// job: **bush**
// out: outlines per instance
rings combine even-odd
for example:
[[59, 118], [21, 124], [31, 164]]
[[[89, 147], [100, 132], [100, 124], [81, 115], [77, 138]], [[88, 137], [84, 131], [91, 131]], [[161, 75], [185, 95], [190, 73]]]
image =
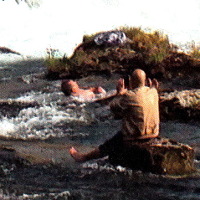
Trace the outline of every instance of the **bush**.
[[200, 47], [198, 46], [194, 46], [196, 45], [192, 46], [190, 53], [189, 53], [191, 57], [195, 58], [196, 59], [200, 59]]
[[[98, 33], [90, 35], [86, 35], [83, 37], [83, 41], [74, 51], [73, 55], [69, 58], [65, 57], [61, 58], [56, 58], [52, 52], [47, 52], [49, 56], [46, 61], [48, 67], [48, 71], [52, 73], [65, 73], [66, 76], [71, 76], [76, 77], [86, 76], [92, 73], [111, 73], [115, 72], [122, 73], [128, 73], [134, 69], [139, 67], [146, 71], [149, 75], [157, 73], [158, 75], [165, 73], [165, 65], [171, 65], [171, 59], [176, 61], [177, 49], [174, 45], [170, 44], [167, 36], [162, 33], [158, 31], [148, 32], [148, 33], [144, 31], [140, 28], [130, 27], [121, 27], [117, 30], [124, 32], [128, 38], [126, 43], [117, 46], [95, 45], [94, 38]], [[194, 49], [191, 54], [193, 57], [200, 58], [200, 53], [199, 49]], [[185, 63], [180, 61], [180, 68]]]
[[131, 48], [137, 52], [138, 53], [142, 53], [145, 59], [145, 62], [148, 64], [153, 63], [153, 64], [161, 62], [169, 53], [171, 49], [171, 45], [170, 45], [168, 37], [160, 32], [156, 31], [155, 31], [151, 33], [146, 33], [139, 28], [125, 27], [127, 28], [121, 28], [122, 31], [124, 31], [128, 38], [132, 40], [131, 44]]

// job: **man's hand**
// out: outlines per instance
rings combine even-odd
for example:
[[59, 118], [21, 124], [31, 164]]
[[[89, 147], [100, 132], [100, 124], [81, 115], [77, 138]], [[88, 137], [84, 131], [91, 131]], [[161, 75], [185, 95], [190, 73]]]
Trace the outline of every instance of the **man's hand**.
[[159, 84], [157, 80], [155, 79], [151, 80], [149, 77], [147, 80], [147, 86], [151, 88], [153, 87], [157, 89], [158, 91], [159, 85]]
[[124, 79], [120, 78], [117, 83], [116, 90], [117, 90], [117, 94], [119, 95], [123, 95], [127, 90], [126, 88], [125, 90], [125, 86]]
[[159, 84], [157, 80], [155, 79], [153, 79], [152, 82], [152, 86], [156, 88], [158, 91], [159, 85]]
[[103, 88], [99, 86], [99, 87], [96, 88], [96, 91], [97, 93], [106, 94], [106, 92]]
[[152, 82], [150, 78], [148, 78], [147, 81], [147, 86], [151, 88], [152, 86]]

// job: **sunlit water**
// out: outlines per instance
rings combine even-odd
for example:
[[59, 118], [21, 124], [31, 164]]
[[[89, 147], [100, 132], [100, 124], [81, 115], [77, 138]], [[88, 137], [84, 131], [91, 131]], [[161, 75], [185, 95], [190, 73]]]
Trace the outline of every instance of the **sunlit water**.
[[[4, 176], [0, 177], [0, 181], [2, 184], [2, 198], [35, 199], [115, 199], [153, 199], [170, 199], [199, 199], [200, 191], [200, 180], [198, 174], [194, 174], [187, 177], [170, 177], [135, 171], [119, 166], [114, 167], [108, 163], [106, 159], [99, 159], [101, 160], [87, 162], [83, 164], [76, 164], [72, 165], [68, 163], [63, 166], [58, 165], [52, 166], [30, 166], [20, 170], [14, 166], [4, 166]], [[100, 144], [115, 133], [120, 129], [120, 121], [114, 121], [108, 107], [92, 102], [84, 102], [79, 98], [65, 97], [60, 90], [60, 81], [51, 81], [51, 83], [43, 87], [39, 90], [34, 90], [21, 94], [14, 98], [9, 99], [18, 102], [37, 102], [36, 106], [21, 109], [15, 117], [1, 116], [0, 123], [1, 136], [8, 138], [28, 139], [46, 139], [51, 138], [51, 142], [56, 141], [59, 143], [59, 137], [68, 143], [72, 142], [81, 145], [95, 146]], [[186, 143], [193, 145], [198, 145], [200, 141], [199, 133], [200, 129], [199, 124], [192, 123], [168, 122], [161, 122], [161, 135]], [[93, 77], [80, 80], [83, 85], [102, 83], [108, 89], [113, 89], [113, 84], [116, 78], [110, 80], [100, 77]], [[200, 164], [197, 159], [195, 162], [197, 166]], [[39, 79], [35, 77], [34, 81], [37, 83]]]
[[[194, 40], [197, 44], [200, 40], [200, 24], [199, 20], [200, 12], [200, 6], [199, 1], [195, 0], [188, 2], [179, 0], [162, 2], [157, 0], [149, 1], [144, 0], [136, 2], [128, 0], [107, 1], [103, 0], [94, 1], [90, 0], [82, 1], [78, 0], [69, 2], [62, 0], [55, 1], [43, 0], [38, 8], [29, 8], [23, 1], [18, 5], [13, 1], [0, 1], [0, 10], [1, 23], [0, 32], [0, 46], [5, 46], [21, 53], [23, 56], [10, 54], [4, 55], [0, 54], [0, 86], [2, 98], [16, 102], [36, 103], [36, 106], [20, 109], [18, 113], [15, 106], [7, 111], [7, 115], [3, 114], [0, 117], [0, 137], [12, 139], [22, 139], [26, 141], [33, 139], [45, 140], [50, 139], [51, 143], [71, 143], [92, 147], [100, 144], [113, 135], [120, 129], [120, 121], [113, 120], [109, 108], [92, 102], [84, 102], [80, 99], [64, 96], [60, 89], [60, 81], [45, 81], [44, 76], [46, 70], [42, 60], [46, 55], [46, 49], [51, 47], [59, 50], [62, 56], [65, 52], [69, 57], [75, 48], [82, 40], [83, 34], [91, 34], [96, 32], [110, 30], [125, 25], [141, 27], [145, 29], [151, 28], [155, 30], [160, 30], [167, 34], [171, 42], [182, 45], [183, 49], [187, 49], [185, 44]], [[32, 166], [21, 168], [4, 164], [0, 168], [0, 199], [40, 199], [44, 200], [63, 199], [77, 199], [94, 200], [99, 199], [136, 200], [159, 199], [186, 200], [191, 199], [196, 200], [200, 199], [200, 181], [199, 174], [194, 174], [188, 177], [169, 177], [135, 171], [119, 166], [115, 167], [109, 164], [105, 158], [97, 161], [92, 161], [82, 164], [68, 163], [64, 166], [57, 165], [53, 166]], [[198, 123], [183, 123], [175, 121], [161, 123], [161, 136], [172, 138], [184, 143], [199, 147], [200, 141], [200, 127]], [[99, 83], [108, 90], [115, 89], [116, 77], [111, 80], [105, 78], [93, 77], [80, 80], [80, 85], [95, 85]], [[200, 166], [199, 160], [195, 160], [196, 165]]]

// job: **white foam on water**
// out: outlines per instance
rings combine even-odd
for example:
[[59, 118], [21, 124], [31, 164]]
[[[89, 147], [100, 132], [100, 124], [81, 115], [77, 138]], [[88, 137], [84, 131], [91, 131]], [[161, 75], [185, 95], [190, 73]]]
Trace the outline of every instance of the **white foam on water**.
[[30, 138], [37, 138], [44, 139], [52, 136], [56, 137], [60, 137], [71, 132], [71, 126], [75, 126], [79, 124], [84, 125], [82, 124], [87, 124], [91, 122], [92, 118], [85, 109], [85, 104], [80, 102], [68, 101], [67, 106], [61, 106], [56, 104], [61, 100], [63, 96], [60, 92], [47, 93], [37, 92], [32, 91], [23, 96], [16, 99], [16, 102], [29, 102], [33, 101], [33, 100], [39, 104], [39, 106], [26, 108], [21, 110], [17, 116], [12, 118], [4, 117], [0, 121], [0, 128], [1, 130], [0, 135], [2, 136], [16, 138], [21, 138], [25, 139]]
[[138, 179], [140, 181], [144, 182], [153, 181], [151, 180], [152, 178], [156, 179], [160, 177], [166, 178], [165, 177], [165, 175], [153, 174], [150, 172], [146, 172], [145, 174], [140, 170], [133, 170], [129, 168], [118, 165], [119, 166], [115, 166], [111, 164], [105, 159], [100, 159], [96, 161], [95, 160], [86, 162], [81, 165], [83, 169], [87, 170], [86, 171], [82, 171], [82, 173], [90, 173], [88, 174], [96, 173], [96, 171], [105, 172], [112, 172], [126, 175], [130, 177], [134, 177], [134, 179]]
[[7, 136], [8, 133], [11, 133], [15, 131], [15, 125], [11, 122], [8, 121], [7, 118], [3, 118], [0, 122], [0, 131], [1, 129], [0, 134], [2, 136]]
[[32, 200], [37, 199], [35, 200], [42, 199], [46, 199], [48, 198], [49, 200], [53, 199], [57, 200], [56, 199], [68, 200], [71, 196], [71, 193], [68, 191], [64, 191], [62, 192], [55, 193], [51, 192], [47, 193], [49, 194], [45, 193], [31, 194], [23, 194], [19, 196], [11, 195], [6, 195], [0, 194], [0, 198], [4, 200], [9, 200], [13, 199], [20, 200]]

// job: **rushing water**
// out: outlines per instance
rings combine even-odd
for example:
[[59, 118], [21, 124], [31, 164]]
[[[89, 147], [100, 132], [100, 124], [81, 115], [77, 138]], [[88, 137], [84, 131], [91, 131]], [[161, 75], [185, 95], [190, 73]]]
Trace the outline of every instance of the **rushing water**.
[[[119, 166], [115, 167], [109, 164], [106, 159], [95, 160], [81, 164], [76, 164], [69, 155], [67, 150], [72, 144], [79, 149], [90, 149], [100, 144], [119, 130], [120, 126], [120, 122], [113, 119], [108, 107], [92, 102], [84, 102], [80, 99], [69, 97], [65, 97], [60, 90], [60, 80], [54, 81], [45, 81], [42, 71], [43, 67], [41, 61], [39, 69], [40, 73], [35, 73], [34, 69], [30, 74], [25, 71], [17, 76], [1, 81], [0, 85], [2, 89], [2, 97], [4, 92], [7, 94], [7, 100], [14, 102], [24, 102], [33, 104], [33, 106], [17, 109], [16, 105], [14, 104], [7, 108], [7, 112], [2, 112], [0, 118], [0, 136], [8, 139], [0, 141], [4, 145], [11, 145], [19, 149], [25, 149], [25, 152], [35, 152], [40, 156], [54, 160], [51, 164], [39, 164], [27, 166], [10, 165], [5, 163], [1, 165], [0, 186], [0, 198], [3, 199], [65, 199], [120, 199], [145, 199], [179, 199], [184, 200], [189, 199], [200, 200], [200, 178], [198, 174], [194, 174], [188, 177], [171, 177], [135, 171]], [[161, 135], [176, 139], [181, 142], [190, 144], [197, 148], [200, 142], [199, 134], [200, 130], [199, 124], [194, 123], [166, 122], [161, 122]], [[79, 80], [79, 83], [84, 86], [89, 85], [95, 85], [99, 83], [108, 90], [113, 90], [116, 82], [117, 76], [110, 79], [105, 77], [95, 76]], [[10, 93], [6, 93], [5, 85], [19, 84], [22, 86], [18, 93], [12, 94], [17, 89], [10, 87]], [[16, 73], [14, 69], [10, 71], [10, 76]], [[24, 89], [32, 85], [28, 92]], [[199, 161], [195, 160], [197, 167], [200, 165]], [[14, 138], [18, 140], [9, 140]], [[7, 69], [3, 68], [2, 72]], [[39, 83], [40, 87], [36, 87]]]
[[170, 41], [176, 44], [184, 44], [194, 41], [197, 45], [200, 41], [200, 24], [199, 20], [200, 14], [200, 4], [198, 0], [183, 1], [181, 0], [170, 0], [166, 1], [154, 0], [149, 1], [147, 0], [134, 1], [130, 0], [87, 0], [83, 1], [79, 0], [70, 1], [62, 0], [26, 0], [30, 2], [41, 2], [39, 7], [30, 9], [22, 0], [19, 5], [12, 1], [0, 1], [0, 16], [1, 20], [0, 35], [0, 46], [5, 46], [21, 53], [25, 56], [38, 57], [45, 56], [45, 50], [50, 47], [60, 50], [61, 54], [66, 53], [69, 57], [73, 52], [74, 48], [81, 42], [84, 34], [93, 34], [97, 32], [115, 29], [121, 26], [129, 26], [140, 27], [143, 29], [148, 29], [159, 30], [168, 35]]
[[[179, 0], [162, 2], [157, 0], [147, 1], [143, 0], [135, 2], [128, 0], [105, 1], [101, 0], [95, 1], [89, 0], [83, 1], [45, 0], [41, 1], [40, 7], [31, 9], [23, 2], [18, 5], [13, 1], [0, 1], [0, 16], [2, 20], [0, 30], [1, 46], [5, 46], [22, 53], [22, 56], [10, 54], [4, 55], [0, 54], [0, 100], [13, 102], [4, 107], [0, 107], [0, 144], [13, 147], [21, 152], [33, 156], [35, 164], [26, 166], [4, 162], [0, 164], [0, 199], [18, 200], [27, 199], [43, 200], [64, 199], [98, 200], [102, 199], [131, 200], [166, 199], [175, 200], [200, 200], [200, 177], [198, 173], [185, 177], [172, 177], [134, 171], [120, 166], [114, 167], [107, 162], [106, 158], [81, 164], [75, 163], [68, 153], [69, 147], [73, 145], [79, 149], [87, 151], [100, 144], [113, 135], [120, 129], [120, 121], [113, 120], [109, 108], [93, 102], [84, 102], [80, 99], [64, 96], [60, 89], [60, 81], [47, 81], [44, 76], [46, 70], [43, 61], [47, 48], [51, 47], [60, 50], [61, 54], [71, 55], [75, 46], [80, 43], [84, 34], [91, 34], [95, 32], [110, 30], [125, 25], [158, 29], [169, 35], [170, 41], [183, 44], [194, 40], [197, 44], [200, 40], [199, 35], [199, 0], [183, 1]], [[200, 126], [197, 122], [182, 123], [177, 121], [161, 122], [161, 135], [192, 145], [199, 152], [200, 145]], [[95, 76], [79, 80], [80, 84], [84, 86], [101, 84], [106, 90], [112, 91], [118, 77], [107, 78]], [[197, 168], [200, 167], [199, 155], [195, 161]], [[30, 106], [21, 106], [20, 102]]]

